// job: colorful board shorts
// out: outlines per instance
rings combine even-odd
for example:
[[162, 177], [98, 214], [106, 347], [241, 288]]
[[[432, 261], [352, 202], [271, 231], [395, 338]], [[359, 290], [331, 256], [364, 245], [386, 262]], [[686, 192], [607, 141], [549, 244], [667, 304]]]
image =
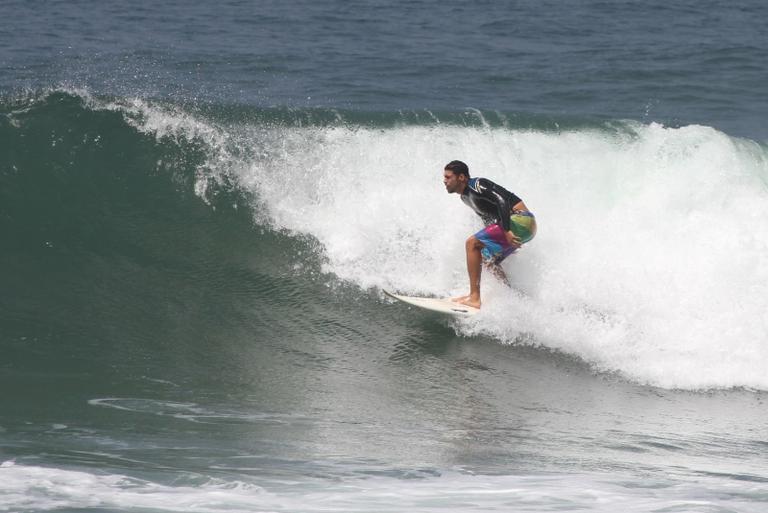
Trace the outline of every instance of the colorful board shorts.
[[[485, 261], [493, 263], [501, 262], [505, 258], [516, 251], [507, 241], [503, 228], [497, 224], [491, 224], [473, 235], [484, 245], [481, 251], [482, 256]], [[535, 236], [536, 230], [535, 216], [529, 212], [518, 212], [510, 216], [510, 229], [516, 236], [520, 238], [523, 244], [527, 243]]]

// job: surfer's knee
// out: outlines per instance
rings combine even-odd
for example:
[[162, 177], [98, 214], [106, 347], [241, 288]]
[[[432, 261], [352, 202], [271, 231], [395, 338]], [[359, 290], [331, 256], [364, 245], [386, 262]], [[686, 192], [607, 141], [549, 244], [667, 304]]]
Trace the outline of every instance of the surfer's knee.
[[472, 236], [468, 237], [465, 244], [468, 251], [473, 250], [480, 250], [483, 246], [483, 245], [474, 235], [470, 235]]

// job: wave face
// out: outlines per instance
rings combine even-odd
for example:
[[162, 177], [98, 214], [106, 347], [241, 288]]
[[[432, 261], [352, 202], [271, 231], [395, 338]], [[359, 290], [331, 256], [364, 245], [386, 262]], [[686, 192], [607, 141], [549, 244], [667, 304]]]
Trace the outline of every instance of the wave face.
[[[480, 227], [474, 215], [441, 186], [441, 167], [452, 158], [466, 161], [474, 175], [488, 177], [517, 193], [537, 215], [539, 234], [527, 247], [504, 264], [514, 289], [508, 291], [488, 277], [484, 278], [484, 311], [474, 320], [454, 324], [459, 334], [488, 336], [503, 344], [528, 344], [575, 356], [599, 370], [663, 388], [768, 388], [763, 363], [768, 357], [768, 329], [764, 317], [768, 301], [768, 150], [758, 142], [730, 137], [707, 126], [668, 127], [631, 122], [561, 123], [478, 112], [450, 115], [427, 113], [354, 115], [335, 111], [180, 107], [146, 100], [93, 97], [82, 91], [56, 90], [3, 99], [0, 134], [6, 148], [0, 155], [0, 231], [5, 241], [3, 306], [12, 312], [3, 323], [9, 328], [38, 311], [41, 294], [66, 304], [76, 282], [99, 267], [122, 269], [129, 282], [134, 264], [158, 280], [143, 291], [159, 295], [173, 270], [218, 267], [217, 287], [235, 286], [243, 268], [261, 269], [250, 290], [279, 290], [281, 278], [270, 273], [270, 268], [315, 269], [319, 274], [293, 276], [291, 293], [318, 296], [316, 277], [350, 285], [364, 301], [385, 301], [374, 293], [385, 287], [408, 293], [451, 294], [465, 291], [463, 240]], [[119, 304], [136, 298], [112, 297]], [[202, 296], [195, 309], [206, 310]]]

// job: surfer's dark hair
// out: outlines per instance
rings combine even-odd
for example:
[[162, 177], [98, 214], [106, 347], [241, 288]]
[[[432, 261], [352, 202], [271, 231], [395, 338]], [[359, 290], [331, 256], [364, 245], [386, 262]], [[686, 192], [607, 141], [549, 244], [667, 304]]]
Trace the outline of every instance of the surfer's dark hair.
[[444, 169], [452, 172], [455, 174], [463, 174], [469, 177], [469, 169], [467, 165], [463, 162], [458, 160], [455, 160], [450, 162], [446, 165]]

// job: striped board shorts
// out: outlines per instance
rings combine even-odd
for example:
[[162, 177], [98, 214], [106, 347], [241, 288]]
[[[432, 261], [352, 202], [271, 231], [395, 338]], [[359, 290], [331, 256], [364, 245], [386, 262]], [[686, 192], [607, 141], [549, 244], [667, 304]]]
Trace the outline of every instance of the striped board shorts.
[[[491, 224], [473, 235], [484, 245], [481, 251], [482, 256], [485, 261], [491, 263], [498, 263], [517, 250], [508, 244], [503, 228], [497, 224]], [[520, 238], [523, 244], [527, 243], [535, 236], [536, 230], [536, 224], [534, 215], [529, 212], [516, 212], [510, 218], [510, 229], [516, 236]]]

